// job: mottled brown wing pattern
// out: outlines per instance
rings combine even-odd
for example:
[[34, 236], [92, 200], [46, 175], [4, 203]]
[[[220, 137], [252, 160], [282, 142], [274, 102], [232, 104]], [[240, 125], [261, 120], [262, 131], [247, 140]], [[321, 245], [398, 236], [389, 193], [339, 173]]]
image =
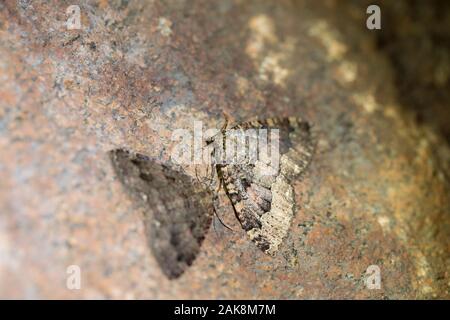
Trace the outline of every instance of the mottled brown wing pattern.
[[201, 184], [185, 174], [153, 161], [143, 155], [132, 153], [126, 150], [118, 149], [109, 152], [113, 167], [119, 179], [129, 192], [141, 200], [145, 208], [144, 222], [148, 244], [162, 270], [169, 279], [178, 278], [193, 262], [200, 250], [201, 245], [210, 226], [213, 213], [212, 195]]
[[[110, 157], [117, 176], [128, 191], [142, 202], [145, 207], [144, 222], [148, 244], [162, 270], [169, 279], [178, 278], [192, 264], [200, 250], [201, 245], [209, 228], [214, 210], [212, 193], [199, 182], [182, 172], [174, 170], [165, 165], [156, 162], [143, 155], [120, 149], [110, 151]], [[280, 166], [271, 174], [261, 174], [268, 168], [262, 162], [248, 163], [216, 164], [217, 173], [232, 204], [238, 219], [250, 238], [266, 254], [275, 254], [288, 231], [294, 212], [295, 202], [292, 181], [304, 172], [311, 160], [314, 151], [315, 143], [308, 123], [297, 118], [272, 118], [262, 121], [245, 122], [231, 128], [236, 130], [259, 129], [279, 129], [280, 133], [279, 149], [280, 155]], [[225, 144], [227, 137], [223, 130], [221, 145]]]
[[[295, 201], [292, 181], [305, 171], [312, 158], [315, 147], [315, 140], [312, 135], [310, 126], [307, 122], [300, 119], [291, 117], [292, 118], [273, 118], [261, 121], [245, 122], [231, 128], [236, 130], [259, 129], [279, 129], [279, 138], [280, 165], [277, 171], [269, 175], [260, 173], [264, 171], [264, 167], [260, 162], [239, 164], [217, 164], [217, 171], [234, 208], [235, 213], [243, 228], [248, 234], [251, 240], [264, 252], [272, 255], [276, 253], [280, 244], [287, 233], [294, 214]], [[224, 130], [222, 138], [226, 141], [227, 137]]]

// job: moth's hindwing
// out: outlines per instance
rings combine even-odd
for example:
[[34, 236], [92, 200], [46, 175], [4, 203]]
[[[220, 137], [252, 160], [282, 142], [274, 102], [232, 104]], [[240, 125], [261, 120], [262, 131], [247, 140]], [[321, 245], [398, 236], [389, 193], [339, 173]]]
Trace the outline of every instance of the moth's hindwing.
[[[232, 163], [225, 163], [217, 165], [218, 176], [222, 179], [225, 190], [233, 205], [237, 217], [252, 241], [264, 252], [272, 255], [276, 253], [280, 244], [287, 233], [294, 215], [295, 203], [292, 181], [304, 172], [311, 160], [316, 146], [308, 123], [298, 118], [274, 118], [261, 121], [245, 122], [231, 128], [235, 130], [242, 130], [243, 134], [245, 130], [254, 129], [279, 129], [279, 166], [269, 174], [267, 170], [267, 164], [258, 157], [257, 161], [247, 161]], [[221, 138], [225, 141], [230, 138], [224, 130]], [[220, 144], [226, 146], [226, 142]]]
[[164, 165], [151, 161], [148, 157], [138, 154], [134, 154], [125, 150], [118, 149], [109, 152], [115, 172], [128, 191], [140, 199], [145, 207], [144, 222], [148, 244], [165, 275], [170, 279], [178, 278], [193, 262], [199, 252], [201, 245], [210, 226], [213, 212], [212, 196], [201, 184], [185, 174], [174, 170]]

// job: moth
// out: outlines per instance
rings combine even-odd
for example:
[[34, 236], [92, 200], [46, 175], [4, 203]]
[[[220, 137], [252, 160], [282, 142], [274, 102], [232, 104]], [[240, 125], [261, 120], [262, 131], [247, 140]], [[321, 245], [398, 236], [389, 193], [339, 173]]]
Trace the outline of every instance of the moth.
[[[250, 159], [250, 155], [242, 157], [235, 163], [216, 164], [217, 173], [233, 206], [235, 213], [243, 228], [260, 249], [267, 254], [274, 255], [287, 233], [295, 211], [295, 203], [292, 182], [303, 173], [311, 161], [315, 147], [315, 141], [309, 123], [295, 117], [288, 118], [271, 118], [261, 121], [246, 122], [232, 127], [235, 133], [231, 138], [238, 137], [238, 138], [247, 137], [254, 140], [255, 135], [246, 133], [247, 131], [264, 129], [268, 131], [275, 129], [279, 131], [277, 154], [279, 158], [275, 164], [266, 158]], [[227, 131], [222, 131], [222, 149], [226, 149]], [[260, 149], [257, 155], [261, 155]]]
[[[271, 255], [275, 254], [287, 233], [295, 211], [295, 201], [292, 183], [305, 171], [311, 161], [315, 147], [315, 140], [309, 123], [295, 117], [288, 118], [271, 118], [260, 121], [245, 122], [221, 131], [207, 142], [212, 151], [212, 166], [232, 205], [237, 218], [251, 240], [265, 253]], [[162, 270], [169, 279], [177, 278], [194, 262], [211, 223], [214, 212], [214, 204], [217, 190], [180, 171], [175, 170], [164, 164], [160, 164], [143, 155], [119, 149], [109, 151], [114, 170], [122, 183], [146, 205], [144, 221], [148, 243]], [[234, 143], [245, 138], [243, 146], [247, 147], [256, 141], [258, 152], [261, 142], [257, 132], [269, 132], [276, 130], [277, 142], [274, 155], [278, 157], [275, 162], [264, 154], [245, 154], [234, 161], [216, 156], [229, 153], [230, 146], [234, 146], [237, 155], [242, 149]]]

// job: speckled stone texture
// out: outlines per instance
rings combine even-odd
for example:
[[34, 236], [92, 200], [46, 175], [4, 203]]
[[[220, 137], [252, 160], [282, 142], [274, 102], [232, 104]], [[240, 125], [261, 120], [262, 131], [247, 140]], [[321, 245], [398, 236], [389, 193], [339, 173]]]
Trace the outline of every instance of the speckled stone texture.
[[[315, 4], [311, 1], [145, 1], [87, 1], [80, 5], [82, 30], [66, 30], [68, 1], [21, 1], [0, 2], [0, 247], [0, 298], [281, 298], [285, 299], [336, 298], [449, 298], [450, 206], [450, 152], [439, 136], [429, 127], [416, 125], [414, 116], [401, 106], [388, 58], [375, 50], [373, 31], [365, 29], [365, 8], [355, 5], [339, 6], [336, 0]], [[294, 185], [298, 208], [289, 233], [275, 258], [265, 255], [246, 237], [222, 191], [219, 213], [234, 232], [217, 223], [210, 230], [194, 265], [178, 280], [168, 281], [147, 248], [142, 221], [142, 208], [130, 198], [114, 175], [106, 151], [122, 146], [164, 161], [170, 160], [172, 130], [193, 127], [193, 120], [202, 121], [206, 127], [219, 128], [224, 122], [224, 111], [233, 122], [269, 116], [302, 116], [314, 124], [319, 140], [315, 157], [306, 175]], [[383, 284], [380, 290], [366, 289], [365, 272], [369, 265], [379, 265]], [[66, 289], [66, 268], [74, 264], [81, 267], [81, 290]]]

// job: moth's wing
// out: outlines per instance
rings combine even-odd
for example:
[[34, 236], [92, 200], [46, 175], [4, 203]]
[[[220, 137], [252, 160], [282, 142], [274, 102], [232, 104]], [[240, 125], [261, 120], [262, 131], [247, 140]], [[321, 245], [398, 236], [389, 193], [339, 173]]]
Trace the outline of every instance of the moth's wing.
[[237, 216], [243, 228], [262, 251], [269, 254], [275, 254], [287, 233], [294, 214], [294, 194], [291, 182], [305, 170], [310, 162], [315, 148], [315, 143], [309, 123], [297, 118], [275, 118], [262, 121], [249, 122], [234, 126], [234, 130], [263, 129], [279, 129], [279, 166], [269, 168], [263, 160], [252, 163], [223, 164], [218, 166], [218, 173], [224, 183], [225, 189], [234, 207]]
[[193, 262], [200, 250], [201, 245], [210, 226], [213, 212], [212, 198], [210, 194], [201, 184], [184, 174], [152, 161], [147, 157], [139, 154], [135, 154], [122, 149], [110, 151], [110, 156], [115, 171], [120, 180], [129, 192], [141, 200], [146, 209], [144, 221], [148, 243], [156, 259], [165, 275], [170, 279], [178, 278]]
[[291, 117], [289, 118], [285, 118], [280, 121], [280, 136], [281, 172], [285, 177], [291, 181], [299, 177], [307, 168], [311, 162], [316, 146], [316, 138], [310, 124], [307, 122], [295, 117]]
[[303, 173], [310, 163], [315, 150], [316, 142], [311, 126], [308, 122], [296, 117], [288, 117], [284, 118], [270, 118], [263, 120], [257, 120], [250, 122], [246, 122], [234, 127], [244, 130], [253, 129], [266, 129], [270, 130], [275, 129], [279, 129], [279, 143], [280, 165], [280, 171], [288, 180], [292, 181]]

